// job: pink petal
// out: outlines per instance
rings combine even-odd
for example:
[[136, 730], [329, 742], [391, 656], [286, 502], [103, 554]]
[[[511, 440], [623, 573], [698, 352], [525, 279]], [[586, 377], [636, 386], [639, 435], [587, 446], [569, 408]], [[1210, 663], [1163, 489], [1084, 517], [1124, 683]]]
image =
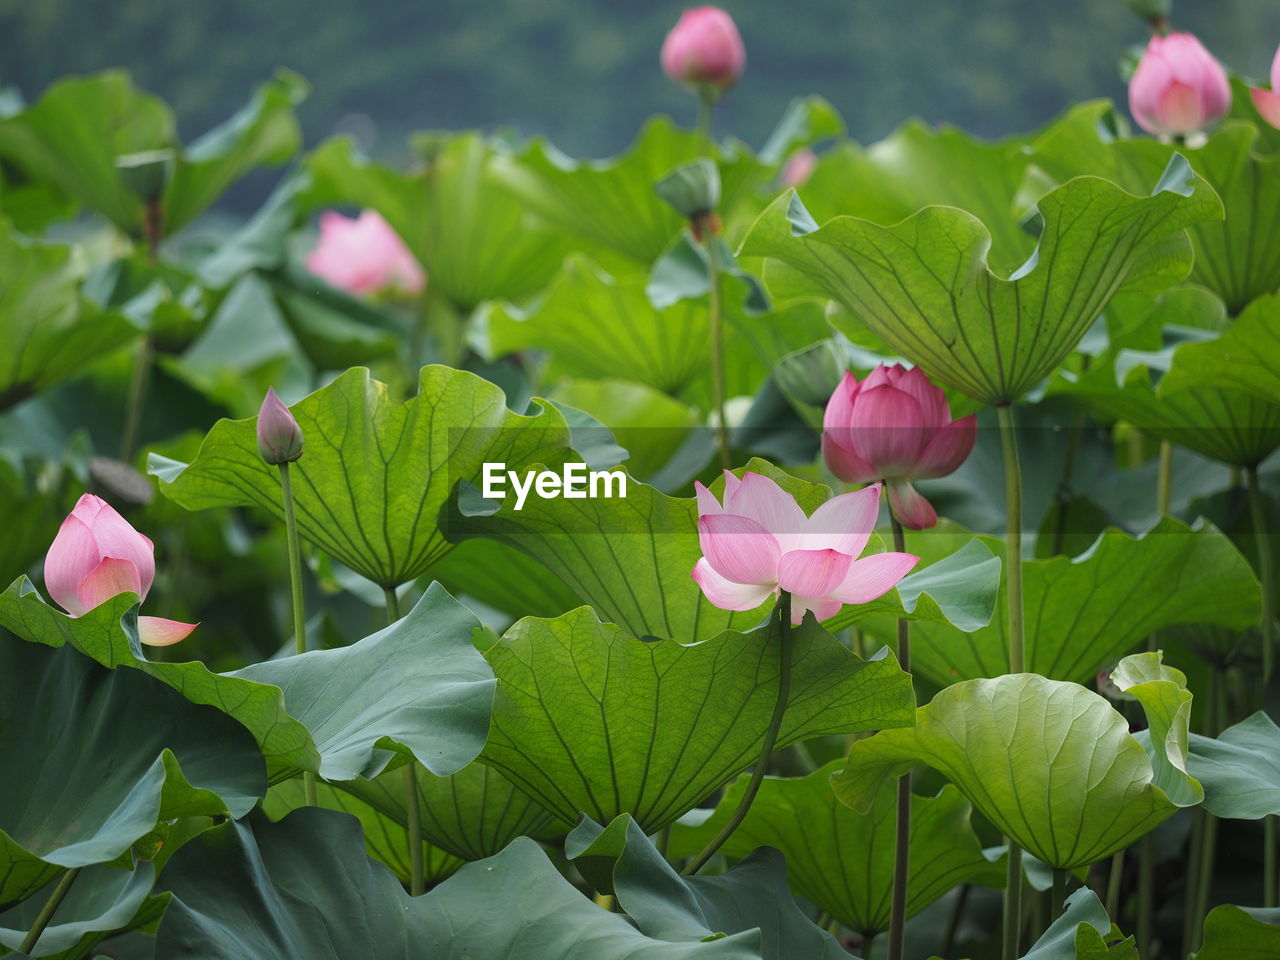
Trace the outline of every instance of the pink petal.
[[775, 481], [760, 474], [747, 472], [731, 494], [726, 493], [725, 504], [726, 512], [753, 520], [776, 538], [780, 548], [784, 551], [794, 544], [807, 527], [808, 519], [791, 494], [784, 491]]
[[62, 523], [58, 532], [46, 555], [44, 570], [45, 587], [50, 597], [72, 616], [78, 616], [87, 611], [77, 597], [76, 586], [91, 574], [102, 560], [102, 554], [88, 525], [73, 511]]
[[1271, 80], [1272, 90], [1280, 94], [1280, 46], [1278, 46], [1272, 63], [1270, 76]]
[[778, 563], [778, 586], [796, 596], [808, 599], [825, 597], [844, 580], [852, 562], [851, 556], [831, 549], [813, 550], [800, 549], [784, 553]]
[[878, 482], [859, 491], [838, 495], [820, 506], [809, 519], [807, 531], [801, 545], [808, 550], [833, 549], [852, 558], [862, 554], [879, 514], [881, 488]]
[[730, 581], [719, 575], [704, 558], [700, 558], [693, 569], [691, 575], [701, 588], [708, 601], [720, 609], [739, 611], [752, 610], [764, 603], [774, 592], [772, 586], [752, 584], [741, 584]]
[[905, 479], [896, 479], [889, 483], [889, 497], [890, 507], [894, 515], [903, 526], [915, 530], [931, 528], [937, 523], [936, 512], [929, 501], [917, 491], [910, 481]]
[[937, 431], [921, 451], [911, 475], [915, 479], [927, 479], [947, 476], [956, 470], [969, 456], [975, 446], [977, 419], [975, 414], [951, 422]]
[[867, 390], [864, 384], [855, 405], [851, 424], [854, 441], [851, 447], [883, 477], [909, 476], [919, 453], [933, 431], [926, 428], [924, 413], [913, 396], [887, 384]]
[[1280, 128], [1280, 93], [1254, 88], [1250, 88], [1251, 98], [1257, 111], [1266, 122], [1274, 127]]
[[847, 428], [851, 419], [854, 401], [861, 387], [851, 372], [846, 371], [840, 383], [833, 392], [824, 409], [823, 422], [824, 431], [835, 428]]
[[189, 624], [157, 617], [139, 616], [138, 621], [139, 640], [144, 644], [152, 646], [166, 646], [175, 644], [186, 638], [199, 624]]
[[813, 611], [816, 619], [820, 622], [828, 619], [838, 613], [843, 605], [841, 601], [832, 597], [810, 598], [793, 597], [791, 608], [791, 621], [794, 626], [802, 622], [805, 612], [809, 610]]
[[695, 494], [699, 516], [716, 516], [724, 512], [721, 504], [710, 491], [700, 482], [695, 482]]
[[1207, 119], [1205, 106], [1199, 91], [1192, 87], [1179, 82], [1174, 82], [1167, 86], [1160, 96], [1157, 105], [1157, 116], [1164, 132], [1183, 134], [1191, 133], [1201, 129]]
[[141, 596], [141, 588], [139, 572], [132, 562], [118, 558], [105, 557], [96, 568], [77, 585], [76, 596], [83, 610], [88, 611], [108, 600], [123, 593], [132, 593]]
[[847, 604], [867, 603], [883, 595], [895, 586], [918, 563], [919, 557], [904, 553], [888, 552], [859, 559], [850, 566], [843, 580], [831, 593], [833, 597]]
[[941, 427], [951, 421], [949, 405], [944, 391], [933, 384], [925, 373], [918, 367], [914, 367], [899, 377], [895, 385], [897, 389], [909, 394], [917, 401], [924, 416], [926, 426]]
[[873, 466], [853, 452], [852, 447], [854, 439], [853, 431], [846, 427], [825, 429], [822, 438], [822, 450], [824, 461], [834, 476], [848, 483], [866, 483], [881, 479], [880, 475]]
[[723, 500], [727, 503], [728, 498], [735, 492], [741, 483], [741, 480], [733, 473], [728, 469], [723, 470], [724, 484], [724, 495]]
[[103, 556], [125, 560], [136, 568], [140, 581], [139, 597], [144, 600], [151, 587], [155, 577], [154, 546], [151, 540], [136, 530], [109, 504], [103, 502], [90, 525], [91, 530]]
[[698, 522], [699, 537], [704, 556], [714, 570], [728, 580], [736, 583], [767, 585], [771, 590], [778, 581], [779, 544], [774, 536], [753, 520], [744, 517], [722, 514], [701, 517]]

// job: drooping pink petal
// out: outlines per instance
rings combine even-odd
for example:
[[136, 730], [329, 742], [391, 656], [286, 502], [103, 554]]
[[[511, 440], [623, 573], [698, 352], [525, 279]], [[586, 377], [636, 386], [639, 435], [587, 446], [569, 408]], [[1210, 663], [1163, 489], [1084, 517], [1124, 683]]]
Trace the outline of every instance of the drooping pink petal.
[[924, 414], [914, 397], [892, 386], [886, 385], [868, 389], [864, 386], [857, 399], [850, 424], [854, 438], [853, 449], [879, 472], [880, 477], [908, 476], [919, 453], [932, 431], [925, 426]]
[[881, 476], [872, 465], [853, 452], [852, 445], [854, 441], [853, 431], [846, 426], [825, 429], [822, 438], [822, 450], [824, 461], [833, 475], [848, 483], [866, 483], [880, 479]]
[[85, 611], [91, 610], [102, 603], [122, 593], [130, 593], [141, 595], [141, 586], [139, 572], [132, 562], [119, 558], [105, 557], [96, 568], [77, 585], [76, 596], [81, 608]]
[[784, 553], [778, 563], [778, 587], [796, 596], [808, 599], [825, 597], [844, 580], [852, 561], [850, 556], [831, 549], [813, 550], [800, 549]]
[[928, 479], [946, 476], [955, 471], [968, 457], [975, 446], [977, 421], [975, 414], [954, 421], [936, 431], [919, 455], [911, 475], [912, 479]]
[[58, 532], [46, 555], [44, 570], [45, 587], [50, 597], [71, 615], [78, 616], [87, 611], [78, 599], [76, 589], [80, 582], [90, 575], [102, 560], [102, 554], [88, 525], [73, 511], [62, 523]]
[[726, 579], [737, 583], [767, 585], [771, 590], [778, 580], [779, 545], [774, 536], [755, 521], [745, 517], [723, 514], [701, 517], [698, 522], [700, 544], [705, 558], [714, 570]]
[[199, 624], [189, 624], [157, 617], [139, 616], [138, 621], [139, 640], [144, 644], [152, 646], [166, 646], [175, 644], [186, 638]]
[[127, 561], [136, 568], [139, 579], [139, 599], [145, 599], [153, 583], [155, 574], [154, 545], [150, 539], [136, 530], [110, 505], [103, 501], [90, 526], [91, 530], [103, 557], [110, 557]]
[[895, 586], [918, 562], [918, 557], [904, 553], [888, 552], [862, 558], [851, 564], [843, 580], [831, 593], [833, 597], [847, 604], [867, 603], [883, 595]]
[[707, 600], [720, 609], [739, 611], [752, 610], [764, 603], [774, 592], [772, 586], [735, 583], [724, 578], [714, 570], [704, 557], [698, 560], [691, 573], [692, 578], [697, 582]]
[[1280, 128], [1280, 94], [1273, 91], [1256, 88], [1250, 88], [1251, 98], [1257, 111], [1266, 122], [1274, 127]]
[[784, 552], [792, 547], [807, 528], [808, 518], [792, 496], [771, 479], [759, 474], [747, 472], [731, 494], [725, 493], [725, 511], [735, 515], [749, 518], [774, 535], [780, 548]]
[[812, 598], [793, 597], [791, 604], [791, 619], [792, 625], [799, 625], [802, 621], [806, 611], [812, 610], [817, 621], [821, 622], [828, 619], [838, 613], [843, 605], [841, 601], [832, 597]]
[[902, 525], [910, 529], [925, 529], [933, 527], [937, 521], [936, 512], [929, 501], [915, 489], [910, 480], [904, 479], [895, 479], [889, 483], [888, 499], [894, 515]]
[[808, 550], [833, 549], [854, 558], [861, 554], [875, 525], [879, 513], [881, 488], [877, 482], [861, 490], [836, 496], [818, 507], [809, 519], [808, 528], [801, 545]]

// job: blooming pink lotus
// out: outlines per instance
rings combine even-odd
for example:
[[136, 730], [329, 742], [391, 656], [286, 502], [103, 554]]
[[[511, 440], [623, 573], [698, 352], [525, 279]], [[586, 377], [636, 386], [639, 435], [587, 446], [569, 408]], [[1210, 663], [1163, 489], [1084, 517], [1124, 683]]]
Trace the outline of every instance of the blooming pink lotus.
[[318, 245], [306, 258], [306, 268], [334, 287], [358, 295], [369, 295], [387, 291], [397, 291], [412, 295], [420, 294], [425, 286], [425, 275], [420, 265], [391, 226], [375, 210], [364, 210], [355, 220], [334, 212], [325, 212], [320, 219], [320, 235]]
[[742, 74], [746, 61], [745, 47], [732, 17], [725, 11], [712, 5], [685, 10], [677, 24], [666, 36], [660, 55], [662, 69], [672, 79], [690, 88], [717, 94], [733, 86]]
[[[107, 503], [97, 496], [85, 493], [62, 524], [45, 558], [45, 582], [49, 595], [73, 617], [78, 617], [121, 593], [134, 593], [143, 601], [152, 586], [155, 573], [153, 541], [137, 531]], [[140, 642], [155, 646], [176, 644], [190, 634], [197, 625], [142, 615], [137, 619]]]
[[1271, 82], [1271, 89], [1251, 88], [1250, 93], [1255, 107], [1266, 122], [1275, 127], [1280, 128], [1280, 48], [1278, 48], [1272, 63], [1270, 76]]
[[799, 624], [809, 609], [822, 621], [836, 614], [844, 604], [869, 603], [895, 586], [919, 560], [916, 556], [891, 551], [858, 559], [869, 539], [879, 512], [880, 484], [830, 499], [808, 517], [793, 497], [770, 478], [748, 471], [741, 480], [726, 470], [723, 505], [703, 484], [696, 484], [700, 543], [704, 556], [698, 560], [691, 574], [709, 601], [723, 610], [752, 610], [783, 589], [792, 595], [792, 624]]
[[1129, 88], [1130, 111], [1139, 125], [1152, 134], [1185, 136], [1205, 128], [1223, 117], [1230, 107], [1231, 93], [1228, 78], [1223, 68], [1194, 35], [1184, 32], [1174, 32], [1167, 35], [1153, 35], [1130, 81]]
[[969, 455], [976, 441], [976, 416], [970, 415], [953, 421], [946, 395], [920, 369], [881, 364], [861, 382], [847, 372], [828, 403], [824, 412], [822, 445], [825, 462], [834, 475], [849, 483], [865, 483], [882, 479], [888, 481], [890, 506], [899, 522], [912, 529], [925, 529], [938, 521], [933, 507], [909, 481], [947, 476], [959, 467]]

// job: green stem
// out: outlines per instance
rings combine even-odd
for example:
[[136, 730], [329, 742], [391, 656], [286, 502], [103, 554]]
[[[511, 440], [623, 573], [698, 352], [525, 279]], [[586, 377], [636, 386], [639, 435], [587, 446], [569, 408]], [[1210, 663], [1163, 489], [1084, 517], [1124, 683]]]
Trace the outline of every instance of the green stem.
[[1125, 850], [1123, 849], [1114, 853], [1110, 864], [1105, 906], [1108, 915], [1114, 922], [1118, 922], [1119, 905], [1125, 858]]
[[48, 899], [40, 911], [21, 945], [18, 952], [30, 955], [79, 873], [81, 868], [71, 868], [64, 873]]
[[1003, 960], [1016, 960], [1020, 956], [1019, 943], [1021, 927], [1023, 882], [1022, 871], [1022, 850], [1012, 839], [1006, 838], [1008, 842], [1008, 863], [1004, 901], [1003, 947], [1002, 955]]
[[[413, 897], [422, 894], [425, 889], [425, 869], [418, 787], [416, 775], [417, 762], [411, 759], [402, 769], [407, 836], [411, 869], [410, 893]], [[394, 587], [384, 587], [384, 594], [387, 623], [392, 624], [400, 618], [399, 601]]]
[[719, 237], [708, 229], [705, 240], [710, 275], [709, 302], [710, 343], [713, 384], [713, 400], [717, 422], [717, 442], [720, 462], [723, 469], [731, 469], [732, 463], [730, 450], [729, 429], [726, 413], [726, 392], [724, 362], [724, 325], [719, 248]]
[[1162, 440], [1160, 444], [1158, 481], [1157, 482], [1157, 507], [1160, 518], [1170, 513], [1172, 486], [1173, 460], [1173, 444], [1167, 440]]
[[[1261, 689], [1264, 693], [1274, 670], [1276, 601], [1274, 586], [1275, 576], [1271, 537], [1266, 524], [1265, 508], [1257, 469], [1255, 465], [1246, 470], [1252, 519], [1258, 552], [1258, 572], [1262, 594], [1262, 614], [1260, 630], [1263, 659]], [[1277, 876], [1276, 837], [1276, 817], [1268, 816], [1264, 821], [1264, 906], [1270, 908], [1280, 906], [1280, 880]]]
[[139, 344], [127, 397], [124, 427], [121, 441], [120, 458], [127, 463], [131, 463], [136, 455], [139, 443], [142, 414], [149, 382], [152, 362], [152, 341], [149, 333], [143, 336]]
[[[904, 942], [909, 870], [911, 798], [911, 775], [909, 771], [900, 776], [897, 781], [895, 847], [891, 913], [887, 954], [889, 960], [902, 960], [904, 953]], [[897, 622], [898, 658], [902, 669], [909, 673], [911, 669], [910, 638], [909, 620], [900, 617]], [[905, 534], [901, 523], [890, 509], [895, 551], [905, 553]]]
[[708, 142], [712, 139], [712, 112], [713, 102], [710, 96], [700, 92], [698, 96], [698, 131]]
[[[301, 567], [300, 548], [291, 480], [290, 465], [288, 461], [279, 464], [288, 546], [294, 628], [295, 654], [306, 653], [306, 635]], [[303, 773], [305, 803], [309, 806], [317, 806], [316, 775], [309, 771]]]
[[743, 797], [730, 820], [696, 857], [681, 871], [684, 876], [694, 875], [709, 861], [743, 821], [749, 810], [766, 773], [769, 759], [772, 754], [790, 696], [792, 656], [791, 594], [782, 590], [775, 608], [775, 623], [778, 637], [780, 666], [778, 694], [771, 719], [765, 735], [760, 756]]
[[1063, 912], [1068, 878], [1068, 871], [1063, 868], [1053, 868], [1050, 907], [1050, 922], [1056, 919]]
[[[1067, 446], [1062, 470], [1056, 494], [1056, 499], [1059, 507], [1054, 530], [1052, 550], [1054, 557], [1062, 553], [1065, 538], [1067, 519], [1067, 507], [1072, 495], [1072, 479], [1078, 454], [1080, 435], [1084, 428], [1086, 414], [1082, 411], [1077, 411], [1067, 441]], [[1088, 369], [1088, 357], [1085, 357], [1084, 371]]]
[[954, 950], [955, 939], [958, 931], [960, 922], [964, 914], [971, 888], [970, 884], [961, 884], [945, 928], [940, 950], [940, 956], [949, 960]]

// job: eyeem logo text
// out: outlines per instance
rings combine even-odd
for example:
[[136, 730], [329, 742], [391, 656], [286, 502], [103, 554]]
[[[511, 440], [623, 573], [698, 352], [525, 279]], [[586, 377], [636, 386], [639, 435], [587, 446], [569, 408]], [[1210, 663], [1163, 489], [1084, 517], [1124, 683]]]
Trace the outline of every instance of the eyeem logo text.
[[508, 483], [516, 496], [514, 510], [522, 510], [528, 496], [532, 492], [542, 499], [566, 498], [573, 499], [627, 497], [627, 476], [624, 471], [588, 471], [586, 463], [565, 463], [559, 473], [553, 470], [529, 471], [522, 476], [516, 471], [507, 470], [505, 462], [484, 462], [483, 467], [482, 496], [491, 500], [505, 500]]

